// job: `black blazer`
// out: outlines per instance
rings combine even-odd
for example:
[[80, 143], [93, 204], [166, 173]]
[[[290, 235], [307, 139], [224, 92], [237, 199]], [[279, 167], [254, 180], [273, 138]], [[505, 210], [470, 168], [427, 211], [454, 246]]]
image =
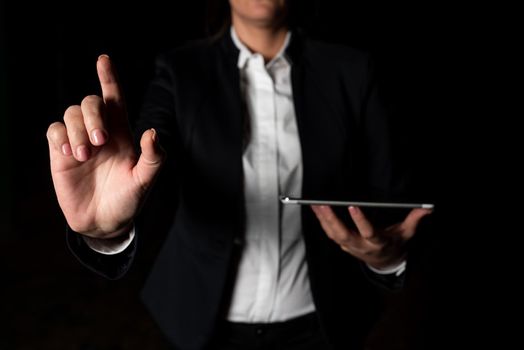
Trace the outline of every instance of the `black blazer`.
[[[147, 128], [155, 127], [169, 156], [165, 167], [177, 174], [171, 179], [179, 186], [176, 196], [177, 206], [174, 221], [143, 290], [143, 299], [161, 328], [173, 343], [182, 349], [202, 349], [213, 334], [216, 324], [226, 310], [235, 268], [235, 253], [241, 249], [244, 231], [244, 206], [242, 154], [249, 128], [241, 97], [237, 64], [238, 50], [227, 33], [220, 38], [201, 42], [168, 52], [157, 60], [156, 75], [147, 92], [143, 111], [137, 123], [137, 135]], [[303, 158], [303, 196], [311, 198], [383, 200], [394, 200], [397, 192], [387, 117], [373, 78], [373, 67], [369, 54], [357, 49], [315, 42], [295, 31], [287, 51], [292, 64], [292, 88]], [[343, 251], [325, 235], [310, 208], [303, 206], [302, 219], [310, 282], [314, 301], [324, 333], [334, 348], [346, 348], [361, 342], [378, 314], [380, 285], [392, 286], [388, 281], [372, 274], [359, 261]], [[74, 254], [90, 268], [108, 278], [118, 278], [126, 273], [141, 241], [141, 236], [157, 234], [137, 225], [137, 238], [127, 250], [115, 256], [103, 256], [88, 249], [78, 235], [69, 232], [69, 245]], [[218, 203], [203, 203], [197, 199], [204, 197], [221, 199]], [[393, 288], [400, 281], [395, 278]]]

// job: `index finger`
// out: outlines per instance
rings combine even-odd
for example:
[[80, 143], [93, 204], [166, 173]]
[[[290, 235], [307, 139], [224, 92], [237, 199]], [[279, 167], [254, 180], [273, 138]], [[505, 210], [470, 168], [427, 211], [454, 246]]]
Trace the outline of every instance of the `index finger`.
[[318, 219], [320, 223], [326, 234], [338, 244], [344, 246], [353, 242], [356, 235], [344, 225], [329, 206], [321, 205], [322, 206], [312, 205], [311, 207]]
[[377, 233], [373, 226], [366, 217], [359, 207], [351, 206], [348, 209], [351, 217], [358, 229], [361, 236], [366, 239], [374, 243], [381, 243], [383, 240]]
[[107, 106], [113, 104], [119, 106], [123, 105], [123, 96], [121, 88], [118, 82], [116, 71], [108, 55], [103, 54], [98, 57], [97, 66], [97, 71], [99, 79], [101, 86], [103, 98]]

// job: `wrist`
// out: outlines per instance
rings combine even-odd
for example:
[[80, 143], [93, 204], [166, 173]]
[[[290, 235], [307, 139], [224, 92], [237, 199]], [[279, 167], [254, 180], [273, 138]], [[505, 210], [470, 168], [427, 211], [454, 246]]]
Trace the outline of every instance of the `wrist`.
[[116, 240], [120, 240], [124, 239], [129, 236], [129, 231], [130, 233], [133, 228], [133, 222], [128, 222], [125, 226], [118, 230], [107, 235], [107, 238], [103, 238], [105, 239]]
[[118, 243], [117, 242], [126, 240], [134, 226], [132, 222], [130, 222], [123, 227], [102, 237], [98, 238]]
[[133, 222], [132, 221], [119, 228], [113, 231], [105, 232], [100, 230], [83, 232], [74, 230], [73, 231], [81, 235], [85, 238], [100, 240], [117, 243], [124, 240], [128, 237], [134, 226]]
[[378, 270], [388, 270], [393, 269], [406, 262], [406, 253], [401, 256], [396, 258], [392, 258], [370, 261], [366, 261], [366, 263], [370, 268]]

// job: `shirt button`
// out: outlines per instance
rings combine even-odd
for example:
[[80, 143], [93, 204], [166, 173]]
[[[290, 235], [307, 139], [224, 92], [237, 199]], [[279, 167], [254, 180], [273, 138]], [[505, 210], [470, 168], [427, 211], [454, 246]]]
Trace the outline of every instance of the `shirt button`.
[[263, 328], [256, 328], [255, 333], [257, 334], [255, 335], [261, 336], [264, 332]]

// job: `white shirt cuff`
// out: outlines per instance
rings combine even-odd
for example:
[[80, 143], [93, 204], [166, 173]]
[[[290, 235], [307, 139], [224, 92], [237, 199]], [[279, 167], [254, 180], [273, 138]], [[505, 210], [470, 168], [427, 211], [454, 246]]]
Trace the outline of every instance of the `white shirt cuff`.
[[405, 260], [400, 263], [401, 264], [391, 266], [384, 268], [379, 269], [373, 267], [368, 264], [366, 264], [369, 269], [374, 272], [378, 274], [386, 275], [387, 274], [394, 274], [397, 276], [401, 275], [405, 270], [406, 268], [406, 262]]
[[134, 225], [127, 236], [122, 237], [123, 240], [105, 239], [99, 239], [83, 236], [82, 237], [87, 245], [93, 250], [101, 254], [108, 255], [114, 255], [122, 252], [130, 245], [134, 238], [135, 234], [135, 230]]

